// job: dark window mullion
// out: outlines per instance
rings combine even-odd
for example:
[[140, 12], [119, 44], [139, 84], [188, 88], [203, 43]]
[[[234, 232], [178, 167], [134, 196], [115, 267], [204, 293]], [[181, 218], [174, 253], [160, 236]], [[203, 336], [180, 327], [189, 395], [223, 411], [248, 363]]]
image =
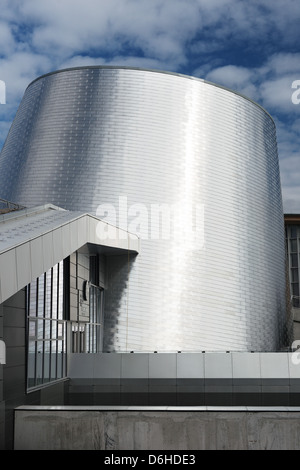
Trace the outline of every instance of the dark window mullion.
[[44, 273], [44, 284], [43, 303], [43, 332], [42, 351], [43, 356], [42, 359], [42, 383], [44, 383], [45, 375], [45, 342], [46, 330], [45, 326], [46, 310], [46, 273]]
[[[35, 353], [34, 364], [34, 385], [37, 385], [37, 357], [38, 353], [37, 348], [38, 326], [38, 319], [35, 321], [37, 322], [36, 327], [36, 338], [34, 348]], [[39, 278], [37, 278], [36, 283], [36, 296], [35, 309], [35, 313], [36, 319], [38, 316], [38, 311], [39, 291]]]
[[35, 341], [34, 344], [35, 357], [34, 364], [34, 381], [33, 381], [35, 386], [38, 385], [37, 382], [37, 358], [38, 354], [37, 347], [37, 341]]
[[[58, 330], [59, 310], [59, 293], [60, 295], [59, 287], [60, 277], [59, 262], [57, 265], [57, 277], [56, 281], [57, 285], [57, 291], [56, 302], [57, 312], [56, 331], [56, 337], [57, 339], [58, 337]], [[58, 376], [58, 364], [59, 346], [59, 342], [56, 338], [56, 347], [55, 362], [55, 377], [57, 380]]]
[[49, 348], [49, 381], [51, 382], [52, 362], [52, 332], [53, 304], [53, 268], [51, 268], [51, 274], [50, 281], [51, 285], [50, 286], [50, 329]]

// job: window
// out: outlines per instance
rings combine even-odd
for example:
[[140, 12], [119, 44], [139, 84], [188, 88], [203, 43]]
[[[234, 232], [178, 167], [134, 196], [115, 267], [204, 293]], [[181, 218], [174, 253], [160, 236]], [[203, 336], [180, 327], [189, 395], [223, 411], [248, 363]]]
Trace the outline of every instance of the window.
[[291, 257], [291, 267], [298, 267], [298, 254], [292, 254], [290, 255]]
[[50, 382], [58, 380], [66, 377], [66, 313], [64, 309], [64, 262], [62, 261], [27, 286], [27, 342], [28, 346], [27, 353], [27, 389], [39, 387]]
[[86, 322], [82, 321], [78, 322], [72, 322], [72, 345], [71, 350], [75, 353], [93, 353], [102, 352], [103, 348], [103, 333], [104, 299], [104, 288], [100, 284], [100, 257], [96, 254], [89, 257], [89, 282], [85, 281], [84, 286], [88, 286], [87, 292], [87, 302], [89, 314]]
[[293, 226], [288, 226], [286, 230], [287, 238], [288, 257], [289, 263], [290, 285], [290, 289], [292, 301], [292, 306], [295, 308], [300, 308], [300, 301], [299, 292], [300, 294], [299, 283], [300, 276], [299, 269], [300, 269], [299, 262], [299, 256], [300, 248], [299, 241], [297, 237], [300, 233], [299, 231], [300, 227], [295, 225]]
[[86, 326], [86, 352], [92, 353], [101, 352], [103, 349], [103, 323], [104, 301], [104, 289], [100, 285], [100, 279], [99, 275], [100, 271], [100, 259], [98, 255], [90, 256], [90, 279], [89, 302], [89, 310], [90, 322]]
[[92, 353], [101, 352], [103, 347], [103, 312], [104, 290], [96, 286], [91, 285], [90, 290], [90, 322], [87, 326], [87, 352]]
[[103, 319], [104, 297], [104, 290], [100, 287], [90, 284], [89, 291], [89, 323], [79, 322], [72, 322], [72, 352], [81, 353], [93, 353], [102, 352], [103, 346]]
[[292, 268], [291, 271], [291, 279], [293, 283], [296, 282], [298, 283], [299, 281], [299, 275], [298, 268]]
[[290, 252], [297, 253], [297, 239], [292, 239], [294, 240], [290, 240]]
[[291, 226], [290, 232], [291, 234], [291, 238], [297, 238], [298, 227], [296, 226]]
[[293, 283], [292, 286], [292, 295], [298, 297], [299, 297], [299, 284], [297, 283]]

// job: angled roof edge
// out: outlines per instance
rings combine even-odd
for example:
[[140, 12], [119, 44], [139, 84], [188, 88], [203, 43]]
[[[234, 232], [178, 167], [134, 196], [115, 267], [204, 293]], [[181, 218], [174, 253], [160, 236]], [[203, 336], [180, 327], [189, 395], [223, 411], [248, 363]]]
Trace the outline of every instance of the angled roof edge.
[[47, 204], [43, 205], [29, 208], [25, 208], [18, 210], [1, 214], [0, 215], [0, 223], [23, 217], [31, 216], [31, 215], [43, 212], [47, 210], [54, 210], [65, 211], [65, 209], [59, 207], [52, 204]]
[[[12, 221], [14, 233], [21, 232], [15, 240], [10, 236], [0, 241], [0, 303], [2, 303], [43, 273], [87, 243], [103, 246], [135, 253], [139, 253], [140, 243], [138, 236], [107, 223], [88, 213], [65, 211], [60, 213], [60, 218], [49, 217], [50, 221], [47, 220], [47, 216], [52, 210], [61, 212], [61, 209], [51, 205], [47, 205], [20, 211], [18, 215], [14, 213], [14, 217], [10, 217], [6, 214], [3, 226], [8, 226], [5, 222]], [[47, 221], [48, 225], [39, 227], [36, 218], [33, 228], [26, 226], [26, 231], [23, 224], [18, 225], [18, 218], [24, 222], [24, 216], [32, 216], [38, 213], [42, 213], [43, 218], [41, 222]], [[0, 222], [0, 235], [2, 225]]]

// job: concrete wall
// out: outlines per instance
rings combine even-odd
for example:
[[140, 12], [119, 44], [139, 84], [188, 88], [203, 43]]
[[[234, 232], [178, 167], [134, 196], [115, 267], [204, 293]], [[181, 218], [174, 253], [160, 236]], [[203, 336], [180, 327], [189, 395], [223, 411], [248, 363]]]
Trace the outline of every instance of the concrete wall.
[[183, 411], [176, 411], [171, 409], [135, 410], [126, 409], [120, 410], [114, 409], [108, 410], [92, 407], [83, 409], [70, 407], [69, 409], [17, 409], [15, 415], [15, 450], [22, 450], [172, 450], [176, 451], [185, 450], [300, 450], [300, 407], [296, 410], [287, 409], [255, 410], [248, 409], [224, 410], [191, 409]]

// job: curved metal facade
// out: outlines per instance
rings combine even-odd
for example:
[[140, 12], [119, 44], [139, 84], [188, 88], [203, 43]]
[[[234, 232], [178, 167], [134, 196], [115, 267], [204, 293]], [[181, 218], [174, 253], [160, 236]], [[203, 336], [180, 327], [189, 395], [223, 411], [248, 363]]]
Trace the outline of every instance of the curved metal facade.
[[201, 350], [262, 351], [277, 350], [283, 346], [286, 324], [284, 229], [275, 126], [269, 115], [258, 105], [238, 94], [202, 80], [176, 74], [121, 67], [83, 67], [56, 72], [39, 78], [27, 88], [1, 154], [0, 163], [1, 197], [29, 206], [51, 203], [67, 209], [95, 212], [98, 206], [108, 204], [110, 221], [126, 229], [141, 229], [141, 252], [135, 259], [113, 257], [109, 259], [105, 317], [105, 351], [197, 351]]

